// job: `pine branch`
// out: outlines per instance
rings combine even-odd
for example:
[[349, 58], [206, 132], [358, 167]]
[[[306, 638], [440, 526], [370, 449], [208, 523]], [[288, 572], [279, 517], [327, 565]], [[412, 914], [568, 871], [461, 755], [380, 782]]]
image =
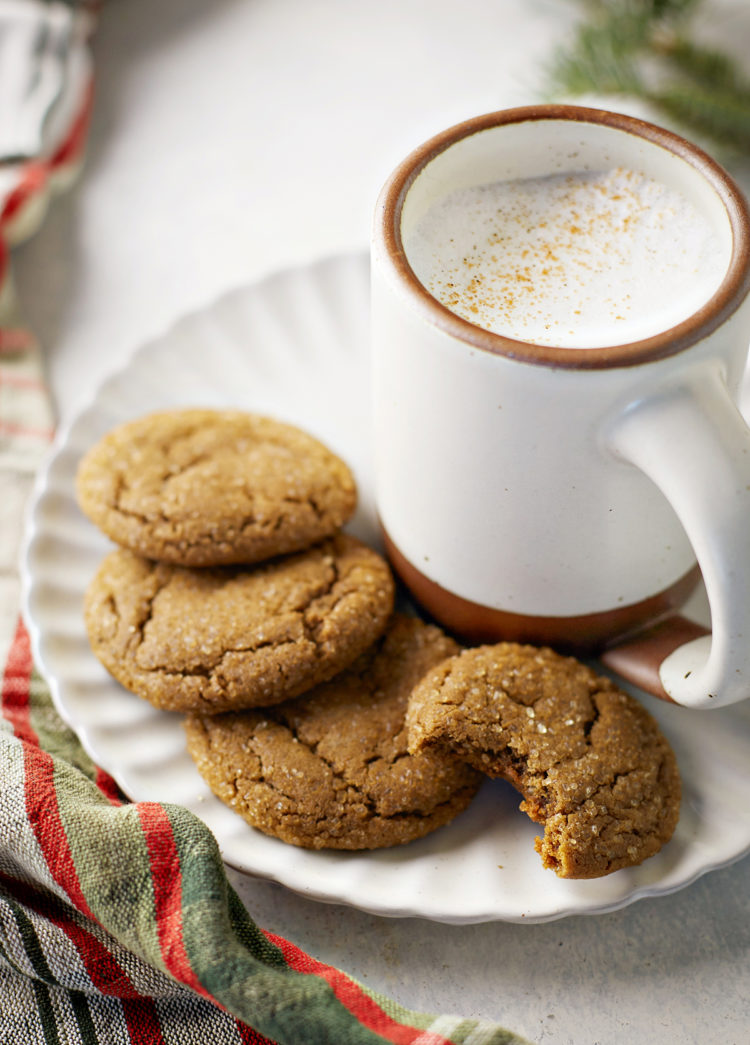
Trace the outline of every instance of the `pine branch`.
[[584, 25], [579, 29], [571, 50], [557, 52], [551, 71], [552, 81], [570, 94], [580, 94], [595, 90], [618, 94], [637, 93], [641, 88], [641, 78], [632, 56], [633, 49], [632, 38], [638, 32], [633, 26], [621, 27], [617, 34], [612, 34], [607, 27]]
[[580, 25], [566, 48], [557, 51], [546, 77], [553, 93], [572, 95], [595, 93], [641, 97], [684, 126], [734, 150], [750, 151], [750, 81], [728, 54], [699, 45], [690, 36], [691, 23], [703, 0], [577, 0], [589, 17]]
[[709, 89], [728, 94], [733, 93], [739, 98], [750, 99], [750, 78], [745, 77], [731, 58], [723, 52], [704, 47], [682, 37], [678, 37], [665, 50], [665, 57], [677, 71], [691, 80]]
[[750, 98], [738, 99], [734, 94], [702, 89], [692, 85], [688, 87], [675, 82], [647, 96], [656, 106], [682, 124], [722, 144], [730, 145], [737, 150], [750, 153]]
[[651, 21], [670, 21], [674, 24], [689, 17], [703, 0], [577, 0], [581, 5], [588, 9], [590, 17], [604, 20], [625, 15], [644, 17]]
[[644, 6], [651, 8], [652, 14], [655, 19], [669, 20], [674, 24], [691, 16], [703, 0], [644, 0]]

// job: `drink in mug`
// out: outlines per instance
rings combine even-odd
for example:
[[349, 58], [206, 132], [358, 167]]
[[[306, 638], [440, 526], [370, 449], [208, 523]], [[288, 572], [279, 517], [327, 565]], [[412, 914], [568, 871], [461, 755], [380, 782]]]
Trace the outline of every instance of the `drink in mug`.
[[722, 282], [728, 260], [709, 222], [684, 195], [642, 173], [623, 168], [499, 182], [455, 190], [431, 206], [404, 244], [407, 258], [418, 279], [443, 305], [472, 323], [499, 334], [529, 342], [583, 348], [636, 341], [673, 326], [711, 296]]
[[[490, 114], [451, 128], [414, 151], [391, 176], [378, 201], [372, 245], [373, 401], [376, 499], [391, 561], [418, 601], [437, 620], [469, 641], [516, 640], [598, 652], [670, 619], [648, 654], [654, 661], [637, 683], [690, 706], [714, 706], [750, 696], [750, 484], [750, 434], [736, 404], [750, 339], [750, 217], [744, 198], [724, 170], [697, 148], [661, 128], [622, 115], [570, 106], [536, 106]], [[675, 615], [703, 571], [710, 603], [714, 635], [704, 638]]]

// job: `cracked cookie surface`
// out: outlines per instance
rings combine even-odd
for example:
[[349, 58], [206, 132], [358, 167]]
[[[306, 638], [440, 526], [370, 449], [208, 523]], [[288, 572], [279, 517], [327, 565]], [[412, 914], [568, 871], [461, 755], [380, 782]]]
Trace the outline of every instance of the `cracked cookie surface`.
[[315, 438], [292, 426], [268, 418], [232, 410], [185, 409], [152, 414], [116, 427], [86, 453], [79, 466], [76, 484], [78, 501], [85, 514], [113, 541], [144, 556], [181, 565], [205, 566], [255, 562], [301, 549], [336, 532], [353, 515], [358, 495], [349, 467]]
[[505, 643], [462, 651], [429, 673], [411, 695], [407, 718], [411, 750], [449, 749], [489, 776], [508, 780], [524, 797], [520, 807], [535, 821], [545, 825], [544, 837], [535, 841], [544, 865], [564, 878], [592, 878], [638, 863], [657, 852], [671, 837], [679, 816], [681, 784], [674, 754], [654, 719], [639, 702], [574, 658], [561, 656], [548, 649]]
[[414, 755], [408, 754], [405, 715], [409, 692], [428, 669], [456, 651], [457, 645], [437, 628], [413, 618], [396, 615], [384, 636], [348, 670], [302, 697], [268, 709], [215, 716], [191, 715], [185, 720], [189, 751], [213, 792], [253, 826], [284, 841], [306, 848], [369, 849], [400, 844], [421, 837], [451, 820], [470, 803], [482, 776], [447, 752], [427, 751]]
[[121, 548], [105, 558], [89, 587], [85, 601], [85, 621], [93, 652], [121, 684], [161, 709], [178, 711], [199, 710], [211, 713], [275, 703], [293, 697], [344, 669], [382, 633], [393, 607], [394, 588], [389, 566], [379, 555], [354, 538], [341, 534], [299, 553], [254, 566], [193, 569], [154, 562]]

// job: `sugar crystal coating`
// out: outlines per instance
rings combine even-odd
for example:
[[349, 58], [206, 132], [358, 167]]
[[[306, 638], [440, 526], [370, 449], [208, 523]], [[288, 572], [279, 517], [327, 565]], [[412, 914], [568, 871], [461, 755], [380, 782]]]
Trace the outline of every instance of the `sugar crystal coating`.
[[204, 566], [254, 562], [301, 549], [336, 532], [350, 518], [356, 506], [356, 486], [348, 467], [319, 441], [299, 429], [276, 420], [233, 410], [183, 409], [147, 415], [113, 429], [82, 458], [77, 475], [77, 496], [83, 512], [114, 541], [144, 556], [181, 565]]
[[267, 705], [290, 698], [344, 669], [383, 632], [393, 607], [394, 587], [389, 567], [379, 555], [355, 539], [342, 533], [307, 550], [254, 566], [194, 569], [153, 562], [122, 548], [107, 556], [86, 593], [85, 619], [92, 649], [112, 675], [129, 689], [164, 710], [219, 712], [235, 708]]
[[480, 775], [447, 752], [429, 751], [409, 755], [404, 718], [409, 692], [428, 669], [457, 650], [456, 644], [436, 628], [411, 617], [396, 616], [383, 636], [345, 672], [296, 699], [267, 709], [207, 717], [193, 713], [186, 722], [189, 751], [214, 793], [258, 830], [305, 848], [369, 849], [399, 844], [418, 838], [448, 822], [468, 805], [478, 786]]
[[545, 825], [544, 837], [535, 843], [545, 865], [564, 878], [597, 877], [641, 862], [658, 851], [670, 838], [678, 821], [681, 786], [675, 756], [653, 717], [636, 700], [574, 658], [561, 656], [548, 649], [504, 643], [465, 650], [428, 673], [411, 696], [407, 717], [410, 750], [448, 749], [491, 777], [507, 779], [523, 794], [522, 809], [535, 821]]

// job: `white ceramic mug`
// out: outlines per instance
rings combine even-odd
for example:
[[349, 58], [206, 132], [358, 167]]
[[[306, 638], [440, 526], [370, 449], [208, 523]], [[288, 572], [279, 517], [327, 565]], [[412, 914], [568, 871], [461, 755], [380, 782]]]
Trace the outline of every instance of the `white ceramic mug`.
[[[702, 151], [664, 129], [618, 114], [569, 106], [535, 106], [495, 113], [455, 126], [417, 149], [393, 173], [378, 201], [372, 248], [374, 449], [377, 508], [393, 564], [420, 604], [440, 622], [470, 641], [509, 639], [598, 652], [617, 670], [651, 691], [692, 708], [725, 705], [750, 697], [750, 432], [736, 405], [750, 341], [750, 213], [732, 178]], [[726, 273], [707, 301], [689, 304], [679, 323], [640, 340], [585, 349], [534, 344], [491, 332], [451, 312], [419, 282], [403, 242], [430, 205], [456, 188], [571, 171], [595, 171], [614, 166], [637, 170], [679, 191], [710, 221], [726, 258]], [[702, 573], [711, 607], [712, 636], [676, 615]]]

